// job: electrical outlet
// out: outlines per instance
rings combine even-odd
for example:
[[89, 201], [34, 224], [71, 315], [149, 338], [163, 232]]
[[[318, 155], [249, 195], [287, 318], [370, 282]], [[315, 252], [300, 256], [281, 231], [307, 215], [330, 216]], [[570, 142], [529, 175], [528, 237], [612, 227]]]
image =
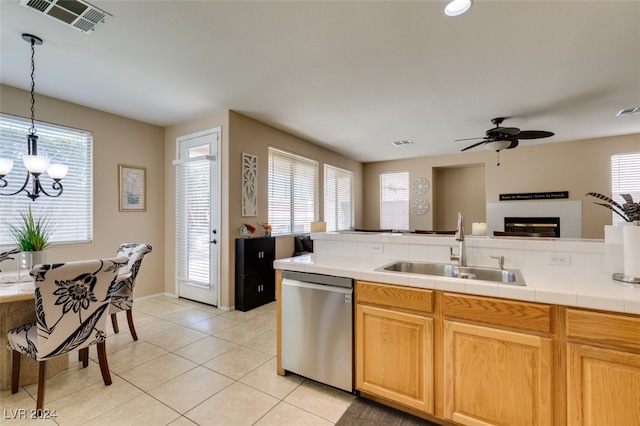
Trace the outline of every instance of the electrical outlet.
[[570, 266], [571, 262], [571, 257], [570, 255], [562, 254], [549, 254], [548, 259], [548, 263], [549, 265], [558, 266]]
[[371, 253], [378, 254], [382, 254], [383, 252], [383, 244], [371, 244], [369, 247], [369, 252]]

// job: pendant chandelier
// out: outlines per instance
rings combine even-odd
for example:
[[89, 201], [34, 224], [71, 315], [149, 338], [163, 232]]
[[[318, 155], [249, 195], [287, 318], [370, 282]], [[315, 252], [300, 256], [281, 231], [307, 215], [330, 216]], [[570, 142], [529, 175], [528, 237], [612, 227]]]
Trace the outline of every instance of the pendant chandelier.
[[[63, 191], [63, 187], [60, 182], [66, 175], [68, 170], [68, 166], [60, 164], [52, 164], [49, 158], [38, 155], [37, 150], [38, 136], [36, 135], [35, 120], [35, 45], [40, 45], [44, 42], [39, 37], [28, 34], [22, 34], [22, 38], [31, 45], [31, 125], [27, 139], [27, 155], [23, 155], [22, 159], [27, 171], [27, 175], [24, 183], [21, 188], [14, 192], [10, 193], [4, 193], [0, 192], [0, 195], [10, 196], [25, 192], [27, 196], [34, 201], [42, 194], [51, 197], [59, 197]], [[12, 170], [14, 159], [0, 158], [0, 188], [8, 187], [8, 183], [5, 177]], [[41, 184], [41, 175], [46, 172], [53, 181], [51, 187], [55, 192], [48, 193]]]

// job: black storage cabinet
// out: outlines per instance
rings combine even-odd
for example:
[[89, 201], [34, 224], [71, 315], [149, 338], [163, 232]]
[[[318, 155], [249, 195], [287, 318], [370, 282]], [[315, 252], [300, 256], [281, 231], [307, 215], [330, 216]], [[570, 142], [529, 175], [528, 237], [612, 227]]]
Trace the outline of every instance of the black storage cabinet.
[[236, 262], [235, 291], [235, 309], [245, 312], [275, 300], [275, 273], [273, 267], [273, 263], [275, 259], [275, 237], [262, 237], [260, 238], [242, 238], [236, 239]]

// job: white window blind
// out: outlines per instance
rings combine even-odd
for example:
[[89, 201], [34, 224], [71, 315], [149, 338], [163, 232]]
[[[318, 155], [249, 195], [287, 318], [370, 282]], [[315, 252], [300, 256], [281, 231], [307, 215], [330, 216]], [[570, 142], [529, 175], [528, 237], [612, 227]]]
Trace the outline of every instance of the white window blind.
[[324, 219], [328, 231], [349, 230], [353, 225], [354, 210], [353, 201], [353, 172], [325, 164], [324, 169]]
[[397, 172], [395, 173], [384, 173], [380, 175], [380, 197], [381, 201], [380, 220], [380, 226], [382, 229], [405, 230], [409, 229], [409, 172]]
[[210, 243], [211, 177], [212, 157], [203, 155], [176, 162], [176, 275], [178, 280], [202, 287], [208, 288], [210, 284]]
[[[33, 202], [24, 192], [11, 196], [0, 196], [0, 237], [0, 245], [15, 245], [10, 232], [3, 232], [9, 229], [11, 224], [18, 225], [21, 221], [20, 213], [26, 212], [30, 204], [34, 215], [47, 214], [54, 226], [51, 243], [87, 242], [92, 240], [92, 132], [64, 127], [47, 123], [36, 122], [38, 141], [38, 154], [50, 158], [52, 163], [68, 164], [68, 173], [62, 181], [63, 191], [59, 197], [49, 197], [43, 194]], [[30, 120], [0, 113], [0, 157], [14, 159], [13, 169], [5, 178], [9, 185], [0, 189], [1, 194], [14, 193], [25, 183], [27, 172], [21, 157], [27, 154], [27, 146], [26, 137], [31, 124]], [[44, 173], [40, 179], [46, 192], [57, 193], [50, 189], [53, 181]]]
[[[612, 199], [622, 205], [626, 202], [619, 194], [630, 194], [635, 202], [640, 202], [640, 152], [636, 153], [614, 154], [611, 159]], [[612, 212], [612, 224], [624, 222], [623, 218]]]
[[310, 223], [318, 219], [318, 162], [301, 156], [273, 148], [269, 148], [268, 199], [268, 220], [273, 228], [273, 235], [301, 234], [310, 232]]

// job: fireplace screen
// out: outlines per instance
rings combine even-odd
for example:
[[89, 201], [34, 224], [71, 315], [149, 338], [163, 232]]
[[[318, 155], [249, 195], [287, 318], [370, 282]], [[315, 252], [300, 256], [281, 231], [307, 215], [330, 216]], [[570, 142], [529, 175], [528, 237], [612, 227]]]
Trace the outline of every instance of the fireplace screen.
[[536, 233], [544, 234], [553, 232], [555, 237], [560, 237], [560, 217], [504, 217], [504, 228], [506, 232], [513, 232]]

